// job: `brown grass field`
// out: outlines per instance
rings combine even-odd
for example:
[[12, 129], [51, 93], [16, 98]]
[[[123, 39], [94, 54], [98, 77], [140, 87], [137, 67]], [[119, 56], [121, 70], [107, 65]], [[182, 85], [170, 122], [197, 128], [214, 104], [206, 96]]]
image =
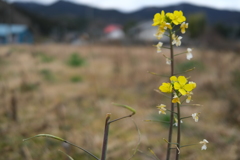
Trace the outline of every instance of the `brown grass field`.
[[[38, 138], [23, 142], [23, 139], [42, 133], [47, 133], [61, 137], [90, 151], [100, 158], [105, 117], [107, 113], [112, 113], [112, 119], [127, 115], [129, 111], [113, 105], [112, 102], [128, 105], [136, 109], [137, 113], [132, 117], [111, 124], [109, 138], [108, 153], [107, 160], [128, 160], [134, 152], [140, 140], [137, 153], [133, 156], [131, 160], [155, 160], [149, 149], [153, 150], [160, 160], [165, 158], [167, 144], [162, 139], [167, 138], [168, 130], [167, 124], [152, 122], [143, 122], [147, 119], [161, 119], [165, 117], [158, 114], [157, 105], [164, 103], [170, 106], [170, 100], [155, 91], [162, 83], [169, 80], [165, 77], [151, 75], [148, 71], [163, 75], [169, 75], [170, 67], [165, 64], [165, 60], [162, 54], [156, 53], [156, 49], [150, 45], [136, 46], [117, 46], [95, 45], [77, 46], [54, 44], [47, 45], [34, 45], [30, 46], [24, 45], [0, 46], [0, 121], [1, 125], [0, 130], [0, 160], [67, 160], [66, 156], [58, 150], [64, 151], [76, 160], [89, 160], [94, 159], [82, 151], [49, 138]], [[202, 112], [198, 123], [194, 122], [192, 118], [184, 119], [182, 127], [182, 144], [193, 144], [206, 139], [210, 142], [206, 151], [201, 151], [201, 145], [186, 147], [181, 149], [181, 159], [188, 160], [240, 160], [240, 154], [240, 126], [240, 102], [239, 98], [240, 82], [240, 54], [232, 52], [219, 52], [211, 50], [194, 48], [194, 58], [190, 61], [186, 60], [185, 55], [176, 56], [176, 71], [181, 72], [193, 66], [197, 67], [194, 71], [188, 72], [184, 76], [189, 76], [191, 80], [197, 83], [197, 87], [194, 92], [192, 103], [202, 104], [202, 106], [182, 106], [182, 116], [188, 116], [195, 112]], [[74, 53], [81, 62], [79, 66], [70, 60]], [[183, 52], [186, 48], [176, 48], [175, 53]], [[134, 123], [136, 123], [141, 134], [139, 134]], [[164, 54], [168, 55], [168, 50], [163, 50]]]

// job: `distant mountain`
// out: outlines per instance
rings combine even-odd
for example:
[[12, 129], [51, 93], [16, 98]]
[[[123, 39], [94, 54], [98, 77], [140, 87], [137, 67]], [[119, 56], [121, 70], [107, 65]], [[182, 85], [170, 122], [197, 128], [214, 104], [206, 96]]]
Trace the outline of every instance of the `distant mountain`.
[[182, 4], [165, 7], [152, 7], [144, 8], [138, 11], [132, 13], [128, 16], [135, 18], [136, 19], [148, 19], [152, 18], [155, 13], [160, 12], [163, 10], [166, 12], [172, 12], [175, 10], [182, 10], [186, 16], [196, 13], [203, 13], [206, 15], [207, 21], [210, 24], [222, 23], [232, 25], [240, 25], [240, 12], [235, 11], [219, 10], [206, 7], [198, 6], [193, 5], [185, 3], [182, 3]]
[[104, 10], [91, 7], [75, 3], [62, 0], [60, 0], [50, 5], [41, 5], [33, 2], [29, 3], [23, 2], [17, 2], [12, 4], [15, 6], [24, 9], [35, 14], [40, 15], [46, 17], [56, 18], [63, 17], [75, 17], [101, 21], [104, 23], [124, 23], [128, 21], [138, 21], [151, 20], [154, 14], [163, 10], [167, 12], [171, 12], [175, 10], [182, 10], [186, 16], [193, 13], [197, 13], [201, 12], [206, 14], [207, 20], [209, 24], [222, 23], [232, 25], [240, 25], [240, 12], [223, 10], [219, 10], [206, 7], [197, 6], [189, 4], [184, 3], [179, 5], [175, 5], [166, 7], [150, 7], [144, 8], [135, 12], [129, 13], [123, 13], [116, 10]]
[[30, 19], [19, 12], [12, 6], [5, 2], [0, 0], [0, 23], [16, 23], [20, 24], [31, 25], [31, 23]]
[[82, 5], [71, 2], [61, 0], [47, 6], [38, 4], [33, 2], [29, 3], [30, 2], [17, 2], [13, 3], [13, 5], [19, 8], [21, 8], [38, 15], [45, 17], [57, 18], [62, 17], [72, 17], [76, 18], [76, 17], [80, 18], [91, 19], [96, 19], [101, 20], [106, 19], [111, 23], [121, 23], [123, 22], [126, 15], [116, 10], [103, 10], [91, 7], [84, 5]]

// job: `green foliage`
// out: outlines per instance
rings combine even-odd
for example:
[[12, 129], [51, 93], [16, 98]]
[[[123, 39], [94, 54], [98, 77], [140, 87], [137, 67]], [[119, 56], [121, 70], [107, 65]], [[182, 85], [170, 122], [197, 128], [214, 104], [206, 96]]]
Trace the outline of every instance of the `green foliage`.
[[75, 75], [77, 76], [72, 76], [70, 79], [70, 81], [74, 83], [81, 82], [83, 80], [81, 76]]
[[67, 64], [72, 67], [78, 67], [83, 66], [86, 62], [87, 61], [83, 58], [77, 53], [72, 53], [68, 59]]
[[42, 69], [40, 72], [40, 73], [46, 81], [53, 82], [56, 80], [51, 70], [47, 69]]
[[177, 67], [176, 66], [178, 72], [183, 72], [187, 70], [191, 69], [195, 67], [198, 71], [203, 71], [205, 68], [203, 63], [199, 61], [185, 61], [185, 62], [178, 64]]
[[154, 123], [154, 121], [161, 123], [161, 125], [167, 128], [169, 127], [170, 119], [170, 114], [166, 113], [168, 114], [161, 114], [161, 115], [157, 113], [153, 114], [152, 113], [151, 117]]
[[191, 39], [192, 38], [196, 38], [200, 36], [204, 31], [206, 26], [206, 17], [204, 13], [198, 13], [194, 14], [191, 14], [188, 18], [188, 23], [190, 24], [189, 27], [188, 31], [189, 31]]

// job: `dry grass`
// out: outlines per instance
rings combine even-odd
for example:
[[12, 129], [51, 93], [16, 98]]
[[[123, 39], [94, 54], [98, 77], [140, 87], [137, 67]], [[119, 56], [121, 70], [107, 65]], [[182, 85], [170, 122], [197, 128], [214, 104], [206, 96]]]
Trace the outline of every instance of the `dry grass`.
[[[63, 150], [76, 159], [87, 160], [91, 158], [81, 151], [61, 144], [53, 140], [40, 138], [23, 143], [22, 139], [41, 133], [47, 133], [62, 137], [81, 146], [99, 156], [102, 142], [104, 120], [106, 113], [112, 113], [112, 119], [129, 114], [126, 110], [113, 106], [112, 102], [126, 104], [136, 109], [137, 113], [132, 119], [136, 122], [141, 132], [141, 143], [139, 148], [142, 152], [138, 152], [133, 159], [152, 159], [148, 150], [150, 148], [163, 160], [165, 153], [166, 145], [162, 138], [167, 138], [168, 129], [163, 124], [143, 122], [147, 119], [151, 119], [157, 113], [156, 105], [170, 101], [155, 91], [162, 82], [167, 81], [167, 78], [151, 75], [147, 71], [163, 74], [169, 73], [169, 67], [165, 63], [164, 58], [151, 46], [99, 46], [39, 45], [34, 46], [1, 46], [0, 51], [1, 58], [0, 63], [0, 92], [1, 98], [0, 118], [1, 124], [0, 133], [1, 137], [0, 146], [0, 159], [17, 160], [67, 159], [66, 157], [56, 150]], [[233, 78], [232, 73], [239, 69], [240, 55], [235, 53], [219, 53], [212, 51], [194, 49], [194, 62], [199, 64], [197, 70], [186, 74], [198, 85], [194, 95], [194, 103], [201, 103], [203, 107], [182, 107], [183, 116], [187, 116], [195, 112], [201, 112], [200, 122], [196, 123], [191, 119], [184, 120], [182, 140], [183, 144], [200, 142], [205, 137], [210, 143], [207, 151], [200, 151], [201, 146], [186, 147], [181, 150], [182, 159], [187, 160], [217, 159], [222, 160], [237, 160], [239, 152], [238, 148], [240, 141], [238, 121], [240, 117], [232, 117], [230, 107], [235, 113], [240, 111], [240, 101], [234, 106], [230, 105], [233, 100], [238, 100], [239, 91], [232, 83]], [[138, 142], [139, 137], [131, 118], [111, 124], [110, 130], [108, 159], [121, 160], [127, 160], [132, 154]], [[67, 61], [72, 53], [78, 53], [86, 62], [83, 66], [77, 67], [68, 66]], [[12, 120], [11, 98], [13, 94], [17, 102], [17, 122]], [[188, 66], [184, 55], [177, 57], [176, 63]], [[70, 81], [73, 76], [79, 76], [82, 80], [75, 82]], [[42, 59], [42, 55], [50, 57], [50, 61]], [[179, 48], [178, 52], [185, 49]]]

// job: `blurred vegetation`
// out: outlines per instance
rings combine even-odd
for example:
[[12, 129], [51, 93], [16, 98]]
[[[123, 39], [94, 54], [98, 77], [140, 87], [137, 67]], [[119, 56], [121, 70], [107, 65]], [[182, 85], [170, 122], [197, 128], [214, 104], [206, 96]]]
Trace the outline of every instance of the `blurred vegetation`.
[[84, 65], [85, 63], [86, 65], [86, 60], [77, 53], [72, 53], [69, 57], [67, 63], [69, 66], [74, 67], [79, 67]]
[[204, 64], [200, 61], [195, 61], [197, 60], [193, 61], [195, 60], [189, 60], [191, 61], [186, 61], [182, 63], [178, 64], [177, 65], [176, 67], [177, 71], [181, 73], [186, 71], [195, 67], [198, 73], [198, 71], [203, 71], [205, 69]]
[[83, 80], [81, 76], [77, 75], [76, 76], [72, 76], [70, 80], [70, 81], [74, 83], [81, 82]]
[[[133, 119], [141, 133], [141, 142], [139, 146], [140, 151], [131, 160], [151, 160], [148, 149], [149, 147], [158, 155], [159, 159], [164, 159], [166, 147], [166, 143], [162, 140], [168, 133], [167, 124], [146, 122], [143, 120], [150, 119], [164, 121], [170, 120], [168, 115], [160, 116], [156, 107], [159, 103], [165, 103], [168, 108], [170, 103], [168, 98], [154, 91], [162, 82], [166, 82], [168, 78], [151, 75], [146, 71], [151, 71], [159, 73], [166, 73], [169, 69], [161, 55], [155, 53], [157, 48], [150, 46], [113, 46], [93, 45], [95, 47], [59, 45], [55, 45], [14, 46], [17, 48], [8, 56], [4, 55], [11, 47], [3, 45], [0, 49], [1, 60], [8, 63], [3, 63], [0, 71], [2, 78], [0, 82], [0, 124], [0, 135], [2, 139], [0, 143], [0, 159], [14, 160], [49, 159], [64, 160], [68, 158], [57, 150], [64, 151], [76, 160], [90, 160], [89, 156], [80, 150], [70, 147], [51, 139], [41, 138], [28, 141], [23, 143], [22, 140], [40, 133], [46, 133], [56, 135], [76, 144], [92, 152], [99, 157], [102, 144], [102, 135], [106, 113], [111, 113], [115, 119], [129, 112], [112, 106], [112, 102], [133, 106], [138, 111]], [[184, 71], [192, 67], [196, 67], [195, 71], [191, 72], [191, 80], [197, 83], [197, 90], [194, 94], [194, 103], [200, 103], [204, 106], [182, 107], [182, 116], [188, 116], [196, 112], [202, 112], [197, 126], [191, 117], [183, 121], [183, 127], [187, 127], [182, 136], [184, 144], [192, 144], [200, 141], [203, 137], [210, 141], [207, 152], [202, 152], [199, 145], [184, 148], [181, 158], [185, 160], [201, 159], [216, 160], [237, 159], [240, 138], [239, 134], [239, 91], [238, 87], [239, 75], [239, 65], [240, 55], [236, 52], [225, 52], [221, 54], [212, 50], [200, 50], [196, 48], [193, 51], [194, 61], [186, 61], [186, 55], [178, 56], [179, 65], [180, 70]], [[121, 160], [129, 159], [137, 145], [139, 138], [138, 133], [132, 120], [124, 120], [110, 126], [108, 159]], [[12, 90], [15, 90], [15, 97], [17, 105], [17, 122], [12, 119]], [[50, 63], [41, 60], [42, 54], [55, 59]], [[58, 82], [53, 84], [51, 80], [59, 77]], [[179, 48], [175, 51], [180, 53], [183, 48]], [[224, 149], [229, 154], [221, 154]], [[119, 72], [113, 71], [116, 66]], [[92, 65], [82, 65], [87, 62]], [[20, 55], [18, 50], [22, 50]]]
[[194, 14], [190, 14], [192, 15], [188, 16], [188, 23], [190, 24], [189, 27], [188, 31], [190, 35], [191, 38], [198, 38], [201, 34], [202, 36], [206, 28], [207, 23], [205, 14], [203, 13], [196, 13]]

